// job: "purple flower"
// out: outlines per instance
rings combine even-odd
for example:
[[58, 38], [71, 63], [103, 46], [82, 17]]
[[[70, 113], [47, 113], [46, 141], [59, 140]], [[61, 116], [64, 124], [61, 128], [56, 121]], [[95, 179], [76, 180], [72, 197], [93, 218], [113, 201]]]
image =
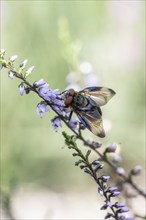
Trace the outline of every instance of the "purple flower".
[[102, 169], [104, 166], [104, 164], [101, 164], [101, 162], [97, 160], [94, 160], [92, 163], [93, 167], [94, 165], [94, 170], [97, 171], [100, 169]]
[[61, 127], [62, 127], [61, 122], [61, 121], [58, 117], [54, 117], [56, 118], [52, 119], [52, 126], [55, 131], [58, 131], [60, 126]]
[[134, 217], [125, 217], [125, 219], [123, 220], [134, 220]]
[[40, 79], [40, 80], [35, 82], [34, 85], [37, 87], [42, 87], [47, 85], [48, 87], [48, 84], [43, 80], [45, 79]]
[[48, 89], [48, 84], [44, 84], [39, 90], [40, 91], [38, 91], [40, 96], [46, 100], [49, 101], [51, 101], [51, 96], [50, 98], [52, 90], [50, 89]]
[[108, 191], [112, 193], [119, 190], [118, 189], [117, 187], [110, 187], [109, 186]]
[[9, 76], [10, 79], [13, 79], [14, 77], [14, 73], [11, 71], [10, 71], [8, 76]]
[[50, 102], [51, 105], [52, 103], [52, 108], [60, 115], [62, 115], [62, 113], [64, 109], [65, 105], [63, 101], [62, 100], [61, 93], [57, 90], [48, 89], [48, 84], [43, 81], [45, 80], [40, 80], [42, 81], [38, 81], [38, 82], [34, 84], [36, 85], [40, 85], [43, 87], [39, 88], [39, 90], [38, 91], [40, 96], [45, 100]]
[[60, 115], [62, 115], [62, 109], [56, 105], [52, 105], [52, 108]]
[[40, 115], [41, 119], [45, 113], [50, 111], [49, 110], [49, 109], [46, 103], [42, 102], [38, 104], [37, 107], [37, 114]]
[[61, 100], [60, 96], [55, 94], [55, 96], [54, 100], [52, 99], [53, 104], [57, 105], [59, 107], [63, 110], [64, 110], [65, 105], [63, 101]]
[[103, 144], [99, 141], [92, 141], [92, 143], [95, 149], [96, 148], [100, 148], [102, 145]]
[[105, 219], [107, 219], [111, 217], [113, 217], [115, 216], [111, 213], [107, 213], [107, 216], [106, 214]]
[[72, 129], [76, 130], [77, 129], [78, 121], [77, 119], [71, 119], [69, 122], [70, 127], [72, 127]]
[[[85, 169], [83, 169], [85, 173], [87, 173], [91, 175], [92, 175], [91, 170], [90, 172], [89, 168], [86, 167], [86, 168], [83, 167]], [[82, 169], [82, 166], [81, 164], [80, 168]]]
[[134, 220], [134, 217], [126, 217], [122, 215], [123, 216], [119, 216], [118, 219], [119, 220]]
[[106, 203], [108, 207], [112, 207], [112, 206], [111, 202], [107, 200]]
[[23, 96], [25, 88], [22, 82], [19, 86], [20, 95]]
[[107, 182], [110, 178], [110, 176], [103, 176], [99, 177], [101, 178], [103, 182]]
[[117, 210], [118, 213], [124, 213], [129, 211], [129, 209], [125, 207], [120, 208], [122, 209]]
[[99, 187], [98, 189], [98, 193], [102, 196], [104, 195], [104, 191]]
[[117, 202], [113, 205], [117, 208], [121, 208], [125, 207], [125, 205], [121, 203]]
[[39, 90], [39, 92], [38, 90], [40, 96], [47, 101], [51, 102], [52, 105], [53, 103], [52, 107], [57, 113], [58, 111], [58, 114], [62, 115], [62, 111], [63, 111], [65, 105], [63, 101], [62, 102], [62, 98], [60, 92], [57, 90], [48, 89], [48, 84], [46, 83], [45, 85], [45, 83], [42, 79], [39, 83], [38, 81], [37, 84], [35, 82], [35, 85], [40, 85], [42, 86]]
[[64, 110], [66, 114], [66, 115], [64, 116], [69, 117], [71, 111], [70, 107], [65, 108]]
[[107, 207], [107, 204], [105, 204], [99, 209], [103, 210], [107, 209], [108, 205]]
[[115, 197], [119, 195], [121, 193], [118, 191], [114, 191], [116, 192], [111, 193], [110, 197], [111, 195], [111, 197]]

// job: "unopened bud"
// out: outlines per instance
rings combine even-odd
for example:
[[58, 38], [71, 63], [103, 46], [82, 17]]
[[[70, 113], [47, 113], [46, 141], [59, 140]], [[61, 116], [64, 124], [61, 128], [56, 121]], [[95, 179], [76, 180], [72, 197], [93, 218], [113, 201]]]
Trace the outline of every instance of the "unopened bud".
[[125, 172], [124, 168], [120, 167], [119, 166], [116, 170], [117, 174], [122, 175], [126, 174], [125, 173]]
[[18, 55], [14, 55], [12, 56], [8, 59], [12, 62], [14, 62], [18, 57]]
[[105, 152], [110, 153], [114, 153], [116, 151], [117, 145], [116, 143], [113, 143], [111, 144], [107, 147]]
[[142, 167], [139, 165], [135, 166], [131, 171], [131, 174], [137, 176], [138, 174], [139, 176], [142, 170]]

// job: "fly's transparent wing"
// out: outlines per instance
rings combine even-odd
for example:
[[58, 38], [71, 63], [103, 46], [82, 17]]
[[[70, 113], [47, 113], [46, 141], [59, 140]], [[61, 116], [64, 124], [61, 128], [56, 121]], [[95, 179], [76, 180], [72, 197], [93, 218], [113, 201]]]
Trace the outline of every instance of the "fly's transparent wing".
[[104, 105], [116, 94], [112, 89], [104, 87], [89, 87], [87, 88], [86, 88], [81, 91], [80, 92], [80, 93], [85, 95], [86, 96], [90, 97], [97, 105], [98, 106], [102, 106]]
[[101, 137], [101, 138], [105, 137], [105, 132], [104, 132], [102, 120], [101, 115], [98, 109], [98, 108], [95, 107], [95, 108], [89, 111], [83, 111], [75, 110], [75, 112], [80, 120], [84, 126], [90, 130], [91, 132], [97, 136]]

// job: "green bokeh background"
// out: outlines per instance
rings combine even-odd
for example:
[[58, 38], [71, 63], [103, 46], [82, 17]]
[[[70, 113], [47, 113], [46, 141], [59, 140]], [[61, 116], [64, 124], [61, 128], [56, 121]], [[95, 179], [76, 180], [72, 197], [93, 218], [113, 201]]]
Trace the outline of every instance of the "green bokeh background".
[[[31, 82], [43, 78], [49, 83], [51, 88], [58, 88], [63, 91], [67, 86], [65, 78], [70, 70], [67, 62], [63, 59], [62, 52], [62, 45], [58, 37], [58, 22], [61, 17], [65, 17], [68, 21], [71, 36], [73, 40], [79, 39], [82, 43], [82, 49], [80, 55], [80, 61], [88, 61], [92, 63], [95, 73], [100, 78], [101, 84], [114, 89], [117, 93], [113, 100], [104, 108], [104, 117], [108, 118], [112, 123], [112, 128], [103, 141], [106, 145], [112, 142], [122, 143], [121, 151], [123, 158], [122, 165], [128, 170], [137, 164], [144, 165], [145, 156], [144, 143], [144, 110], [145, 106], [144, 99], [144, 47], [145, 43], [144, 38], [144, 1], [1, 1], [1, 7], [2, 11], [1, 18], [1, 47], [5, 49], [7, 56], [16, 54], [20, 55], [16, 63], [20, 63], [27, 58], [30, 65], [35, 65], [35, 70], [30, 77]], [[9, 186], [24, 186], [30, 184], [34, 184], [51, 188], [55, 190], [61, 190], [86, 187], [90, 183], [92, 188], [91, 180], [77, 168], [73, 166], [75, 159], [71, 156], [71, 152], [65, 147], [63, 138], [60, 131], [56, 134], [52, 129], [50, 119], [54, 116], [53, 112], [49, 113], [41, 120], [36, 114], [36, 106], [39, 100], [34, 93], [20, 97], [18, 87], [19, 82], [17, 79], [11, 80], [7, 77], [7, 73], [4, 69], [1, 76], [1, 130], [2, 188], [9, 188]], [[84, 131], [86, 135], [91, 136], [97, 140], [99, 138], [93, 137], [88, 131]], [[120, 8], [124, 14], [120, 15]], [[64, 124], [62, 130], [66, 130]]]

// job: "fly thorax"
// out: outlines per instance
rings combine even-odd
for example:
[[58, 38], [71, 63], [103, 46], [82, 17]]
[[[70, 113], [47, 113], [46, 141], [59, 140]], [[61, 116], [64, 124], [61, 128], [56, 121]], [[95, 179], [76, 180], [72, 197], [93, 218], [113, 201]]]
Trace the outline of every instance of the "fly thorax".
[[86, 97], [82, 96], [84, 95], [78, 94], [74, 96], [73, 100], [76, 104], [77, 105], [80, 107], [86, 107], [88, 104], [88, 99], [87, 101]]

